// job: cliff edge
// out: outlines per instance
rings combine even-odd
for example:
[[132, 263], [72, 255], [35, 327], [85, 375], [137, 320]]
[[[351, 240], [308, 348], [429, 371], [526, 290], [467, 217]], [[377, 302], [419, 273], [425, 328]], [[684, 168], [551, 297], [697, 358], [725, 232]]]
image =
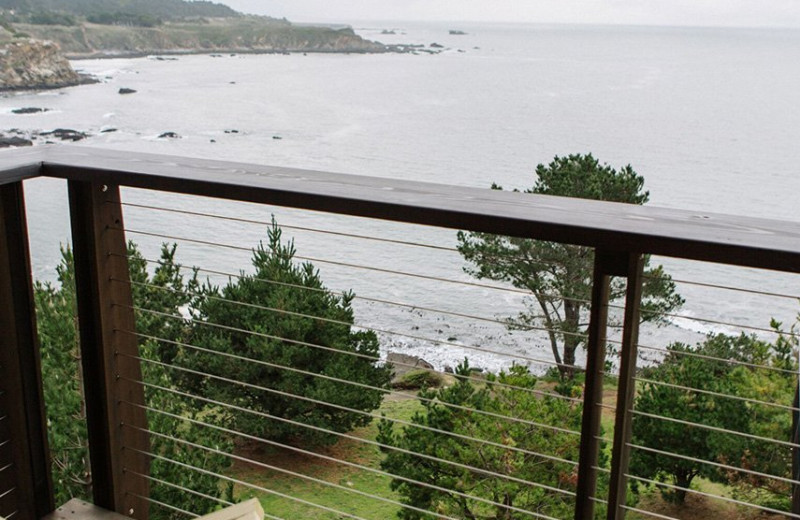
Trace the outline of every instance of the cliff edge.
[[0, 45], [0, 90], [37, 89], [56, 88], [80, 84], [80, 77], [74, 70], [67, 59], [61, 54], [59, 46], [54, 42], [29, 39], [14, 41]]

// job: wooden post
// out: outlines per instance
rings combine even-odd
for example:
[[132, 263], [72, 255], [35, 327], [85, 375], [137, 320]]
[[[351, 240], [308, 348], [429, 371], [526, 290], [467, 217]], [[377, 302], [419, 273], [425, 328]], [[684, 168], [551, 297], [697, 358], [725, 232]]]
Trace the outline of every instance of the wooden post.
[[627, 255], [596, 250], [595, 256], [586, 369], [578, 478], [576, 498], [575, 520], [591, 519], [594, 515], [594, 499], [596, 492], [597, 470], [600, 442], [599, 438], [602, 407], [603, 376], [605, 360], [609, 297], [611, 276], [625, 275], [627, 271]]
[[[800, 406], [800, 380], [798, 380], [795, 390], [795, 394], [793, 402], [791, 442], [795, 444], [800, 443], [800, 412], [797, 411]], [[792, 480], [796, 481], [800, 481], [800, 448], [792, 447]], [[791, 511], [793, 514], [800, 515], [800, 484], [792, 484], [792, 504]]]
[[36, 520], [54, 510], [53, 495], [42, 388], [39, 346], [37, 333], [22, 182], [0, 185], [0, 393], [0, 443], [5, 443], [0, 450], [0, 468], [5, 468], [0, 474], [0, 495], [4, 495], [0, 515], [6, 516], [16, 512], [15, 519]]
[[149, 451], [149, 440], [147, 435], [133, 428], [124, 428], [125, 424], [147, 429], [146, 412], [139, 407], [119, 404], [123, 401], [144, 405], [144, 386], [129, 382], [142, 380], [140, 363], [129, 356], [139, 356], [135, 336], [120, 331], [134, 331], [135, 320], [132, 308], [132, 300], [125, 241], [119, 187], [80, 181], [68, 181], [71, 216], [82, 363], [83, 368], [94, 499], [96, 505], [141, 520], [148, 518], [148, 502], [134, 495], [148, 497], [147, 480], [132, 474], [129, 469], [141, 474], [149, 474], [149, 459], [134, 450]]
[[632, 416], [630, 411], [633, 407], [635, 392], [635, 375], [638, 352], [638, 339], [642, 290], [644, 261], [643, 256], [631, 254], [628, 264], [628, 277], [619, 374], [611, 474], [609, 489], [607, 520], [624, 520], [627, 495], [627, 473], [629, 465], [631, 432], [632, 432]]

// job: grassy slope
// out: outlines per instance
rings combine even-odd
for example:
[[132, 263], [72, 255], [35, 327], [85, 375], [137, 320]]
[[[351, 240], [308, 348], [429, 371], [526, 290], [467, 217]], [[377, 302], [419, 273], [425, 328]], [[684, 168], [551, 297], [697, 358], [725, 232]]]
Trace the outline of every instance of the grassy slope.
[[[235, 477], [269, 489], [307, 501], [365, 518], [391, 519], [396, 517], [397, 506], [276, 471], [245, 464], [236, 464], [232, 471]], [[397, 501], [401, 498], [390, 490], [390, 477], [324, 460], [318, 457], [303, 455], [287, 450], [274, 450], [267, 452], [241, 447], [246, 455], [267, 464], [336, 484], [351, 489]], [[282, 518], [294, 518], [337, 519], [341, 516], [320, 509], [263, 492], [256, 491], [241, 486], [236, 489], [236, 499], [259, 497], [266, 512]], [[349, 461], [372, 468], [379, 468], [383, 456], [377, 447], [353, 440], [345, 439], [321, 453], [328, 456]], [[379, 411], [390, 417], [410, 420], [413, 413], [422, 408], [416, 400], [402, 399], [386, 399]], [[368, 426], [354, 431], [353, 436], [374, 440], [377, 434], [377, 425], [375, 421]]]
[[[232, 476], [271, 490], [364, 518], [385, 519], [396, 518], [397, 506], [283, 473], [250, 465], [239, 463], [232, 468]], [[263, 451], [251, 446], [241, 446], [240, 454], [264, 463], [366, 493], [397, 501], [401, 498], [390, 490], [390, 478], [367, 471], [349, 467], [315, 457], [284, 450]], [[642, 495], [638, 508], [672, 517], [687, 520], [770, 520], [784, 517], [760, 514], [752, 509], [744, 510], [733, 504], [696, 495], [689, 495], [686, 505], [678, 506], [664, 502], [657, 491], [651, 490]], [[236, 499], [259, 497], [266, 512], [282, 518], [300, 518], [332, 520], [342, 518], [336, 514], [267, 493], [240, 486], [236, 488]], [[327, 456], [350, 461], [378, 470], [383, 456], [377, 447], [346, 439], [322, 452]], [[422, 407], [415, 399], [387, 398], [379, 411], [388, 417], [408, 420]], [[693, 487], [703, 492], [729, 497], [732, 491], [726, 486], [699, 479]], [[605, 409], [602, 421], [605, 438], [613, 438], [613, 410]], [[352, 433], [355, 437], [374, 440], [377, 433], [377, 426], [375, 422]], [[616, 400], [616, 387], [613, 381], [604, 386], [604, 403], [614, 406]], [[631, 513], [627, 516], [631, 520], [647, 520], [652, 516]], [[545, 383], [542, 388], [552, 386]], [[610, 455], [611, 445], [607, 449]]]
[[77, 56], [88, 55], [100, 52], [134, 54], [163, 52], [235, 50], [240, 51], [252, 50], [265, 51], [295, 50], [300, 51], [377, 52], [383, 51], [383, 46], [365, 41], [351, 32], [334, 30], [321, 27], [298, 27], [282, 21], [263, 17], [241, 17], [210, 20], [206, 23], [192, 22], [168, 23], [152, 28], [92, 24], [88, 23], [75, 26], [48, 26], [24, 24], [13, 24], [16, 30], [36, 38], [57, 41], [66, 55]]

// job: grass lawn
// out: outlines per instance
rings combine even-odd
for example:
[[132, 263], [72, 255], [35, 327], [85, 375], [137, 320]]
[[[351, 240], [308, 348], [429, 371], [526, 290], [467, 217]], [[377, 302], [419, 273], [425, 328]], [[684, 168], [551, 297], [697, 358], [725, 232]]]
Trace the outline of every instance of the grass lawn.
[[[390, 490], [390, 478], [373, 472], [348, 466], [311, 455], [300, 454], [287, 449], [265, 449], [259, 446], [247, 445], [238, 447], [239, 454], [275, 467], [342, 486], [338, 488], [275, 470], [270, 470], [244, 463], [237, 463], [231, 470], [231, 476], [297, 499], [365, 518], [384, 519], [396, 518], [398, 506], [359, 494], [355, 491], [361, 492], [399, 502], [400, 496]], [[253, 497], [259, 498], [266, 512], [285, 519], [338, 519], [342, 516], [298, 501], [238, 485], [234, 491], [237, 500]], [[326, 456], [349, 461], [366, 467], [379, 469], [383, 455], [376, 446], [350, 439], [343, 439], [334, 446], [316, 450]], [[399, 399], [388, 397], [378, 411], [390, 417], [407, 420], [421, 407], [416, 400], [405, 398]], [[360, 438], [374, 440], [377, 435], [377, 421], [373, 421], [370, 425], [356, 430], [350, 435]]]

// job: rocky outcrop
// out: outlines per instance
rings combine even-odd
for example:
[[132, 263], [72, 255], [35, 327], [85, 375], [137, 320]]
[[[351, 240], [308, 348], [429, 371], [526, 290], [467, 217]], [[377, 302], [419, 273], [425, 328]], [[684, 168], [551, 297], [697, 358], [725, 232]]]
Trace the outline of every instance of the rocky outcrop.
[[69, 62], [61, 53], [57, 44], [47, 41], [29, 40], [11, 42], [0, 46], [0, 90], [33, 89], [57, 88], [67, 86], [80, 84], [80, 77], [73, 69]]
[[392, 365], [392, 373], [394, 382], [398, 381], [407, 373], [414, 370], [432, 370], [435, 368], [431, 364], [421, 358], [397, 352], [388, 352], [387, 357], [387, 363]]

